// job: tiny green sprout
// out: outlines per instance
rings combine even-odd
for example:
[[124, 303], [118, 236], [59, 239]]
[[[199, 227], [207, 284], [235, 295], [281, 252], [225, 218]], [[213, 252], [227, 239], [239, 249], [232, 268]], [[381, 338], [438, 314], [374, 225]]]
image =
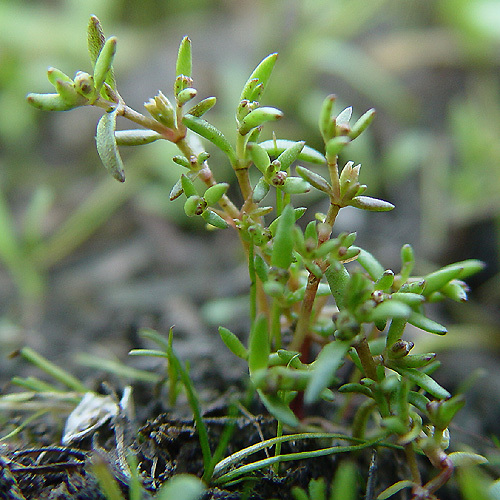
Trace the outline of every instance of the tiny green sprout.
[[193, 81], [191, 78], [184, 75], [179, 75], [176, 79], [174, 83], [174, 94], [176, 98], [183, 90], [193, 86]]
[[324, 99], [319, 118], [319, 129], [324, 140], [325, 144], [334, 137], [335, 131], [335, 118], [332, 118], [332, 113], [334, 104], [336, 99], [335, 95], [331, 94], [325, 100]]
[[160, 91], [159, 91], [157, 95], [144, 104], [144, 106], [149, 113], [158, 121], [166, 126], [170, 128], [174, 128], [175, 124], [175, 114], [174, 109], [172, 105], [166, 96]]
[[94, 93], [95, 89], [94, 82], [94, 78], [89, 74], [85, 72], [80, 71], [75, 75], [74, 84], [74, 88], [79, 94], [87, 99], [91, 99]]

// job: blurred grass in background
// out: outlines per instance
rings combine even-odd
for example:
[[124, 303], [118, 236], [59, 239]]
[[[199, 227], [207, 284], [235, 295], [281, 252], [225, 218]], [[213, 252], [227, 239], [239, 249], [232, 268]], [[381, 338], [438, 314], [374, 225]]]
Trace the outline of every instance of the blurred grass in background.
[[[362, 179], [369, 187], [370, 195], [385, 197], [397, 206], [393, 213], [360, 219], [357, 211], [338, 223], [359, 230], [359, 244], [370, 246], [386, 266], [397, 266], [399, 249], [406, 241], [415, 247], [422, 266], [471, 257], [486, 260], [489, 268], [475, 284], [475, 296], [481, 300], [478, 315], [467, 309], [468, 320], [493, 325], [497, 322], [500, 297], [499, 256], [500, 164], [500, 3], [494, 0], [259, 0], [169, 0], [87, 0], [3, 0], [0, 4], [0, 253], [3, 269], [0, 278], [1, 315], [20, 319], [43, 298], [52, 268], [69, 261], [81, 245], [98, 245], [102, 238], [127, 238], [130, 228], [118, 209], [126, 203], [130, 210], [151, 213], [187, 225], [180, 203], [168, 203], [168, 193], [180, 170], [169, 160], [176, 151], [166, 142], [123, 151], [128, 179], [123, 187], [108, 177], [99, 162], [93, 139], [99, 111], [82, 108], [64, 113], [45, 113], [30, 108], [24, 100], [28, 91], [45, 92], [51, 88], [45, 77], [47, 67], [54, 66], [71, 75], [78, 70], [90, 70], [86, 47], [86, 27], [90, 13], [99, 16], [107, 35], [116, 34], [119, 39], [115, 68], [119, 89], [129, 105], [140, 110], [145, 101], [159, 90], [171, 93], [177, 45], [184, 34], [193, 40], [194, 80], [200, 96], [217, 95], [218, 103], [208, 117], [230, 137], [234, 127], [233, 114], [241, 87], [252, 69], [266, 54], [277, 51], [280, 57], [264, 101], [285, 111], [285, 119], [275, 126], [276, 135], [307, 140], [312, 147], [321, 147], [316, 124], [320, 103], [329, 92], [337, 94], [342, 105], [353, 105], [355, 118], [372, 106], [379, 113], [365, 140], [348, 147], [345, 158], [362, 163]], [[216, 173], [218, 156], [213, 157]]]

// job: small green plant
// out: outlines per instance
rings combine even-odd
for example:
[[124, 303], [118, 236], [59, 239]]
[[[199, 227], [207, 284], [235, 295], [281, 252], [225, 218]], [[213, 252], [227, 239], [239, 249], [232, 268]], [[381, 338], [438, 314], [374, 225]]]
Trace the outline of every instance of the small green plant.
[[[246, 345], [224, 326], [219, 329], [222, 340], [235, 355], [247, 361], [251, 382], [264, 406], [278, 421], [277, 437], [220, 460], [223, 450], [211, 451], [203, 425], [196, 394], [186, 370], [173, 352], [171, 343], [154, 338], [163, 350], [133, 353], [167, 357], [173, 402], [178, 378], [185, 389], [197, 424], [205, 468], [203, 479], [208, 484], [227, 484], [267, 466], [278, 474], [280, 462], [382, 446], [402, 448], [411, 475], [380, 493], [378, 499], [388, 498], [403, 488], [411, 488], [414, 500], [435, 498], [433, 493], [448, 481], [456, 465], [483, 462], [479, 455], [447, 452], [449, 424], [464, 404], [463, 394], [453, 396], [431, 376], [439, 364], [434, 353], [411, 354], [414, 343], [403, 338], [407, 324], [437, 335], [444, 335], [447, 328], [426, 316], [425, 305], [448, 298], [460, 302], [467, 300], [467, 286], [463, 280], [482, 269], [482, 263], [473, 259], [453, 264], [423, 276], [412, 276], [415, 259], [409, 244], [402, 247], [399, 271], [386, 270], [370, 252], [355, 246], [356, 232], [335, 234], [335, 221], [340, 210], [349, 206], [364, 210], [384, 212], [395, 208], [389, 202], [364, 195], [368, 188], [360, 181], [360, 166], [349, 160], [341, 169], [338, 155], [362, 134], [376, 115], [373, 108], [354, 120], [352, 107], [334, 113], [335, 96], [327, 96], [319, 113], [319, 129], [324, 142], [324, 154], [299, 141], [273, 137], [264, 141], [261, 136], [265, 127], [283, 117], [281, 110], [260, 104], [278, 56], [273, 53], [260, 62], [243, 87], [236, 109], [236, 125], [233, 141], [203, 117], [216, 103], [216, 97], [207, 97], [192, 105], [198, 93], [192, 82], [191, 41], [185, 36], [179, 47], [172, 101], [161, 92], [145, 103], [146, 115], [129, 107], [118, 91], [112, 68], [117, 42], [115, 37], [106, 39], [98, 19], [92, 16], [88, 29], [88, 45], [94, 73], [78, 71], [73, 79], [54, 67], [48, 70], [48, 78], [56, 93], [27, 95], [28, 103], [44, 111], [65, 111], [82, 106], [94, 106], [105, 110], [97, 126], [96, 141], [98, 154], [109, 173], [120, 182], [125, 182], [125, 171], [118, 147], [144, 145], [161, 139], [175, 143], [180, 153], [172, 161], [186, 169], [170, 192], [171, 201], [183, 196], [186, 216], [201, 217], [210, 228], [235, 230], [247, 257], [250, 280], [250, 334]], [[339, 393], [347, 404], [357, 405], [353, 422], [343, 422], [343, 405], [332, 405], [332, 420], [347, 427], [346, 435], [313, 432], [285, 435], [284, 429], [299, 428], [310, 406], [319, 400], [334, 401]], [[348, 440], [348, 446], [332, 446], [304, 453], [281, 454], [280, 444], [288, 440], [334, 438]], [[329, 201], [327, 212], [307, 219], [306, 208], [294, 205], [301, 195], [315, 189]], [[220, 151], [232, 167], [234, 179], [218, 179], [217, 168], [209, 164], [210, 153], [201, 147], [199, 137]], [[416, 455], [425, 455], [438, 473], [426, 483], [422, 480]], [[275, 444], [275, 454], [263, 460], [240, 466], [241, 460]], [[349, 383], [339, 384], [336, 371], [347, 362], [355, 367]], [[116, 131], [116, 122], [121, 116], [143, 128]], [[324, 498], [319, 482], [310, 486], [309, 498]], [[229, 183], [236, 183], [240, 196], [229, 197]], [[305, 491], [296, 489], [295, 498], [307, 498]], [[350, 480], [354, 473], [350, 470], [342, 481]], [[365, 397], [359, 405], [353, 395]], [[330, 305], [336, 303], [333, 318]]]

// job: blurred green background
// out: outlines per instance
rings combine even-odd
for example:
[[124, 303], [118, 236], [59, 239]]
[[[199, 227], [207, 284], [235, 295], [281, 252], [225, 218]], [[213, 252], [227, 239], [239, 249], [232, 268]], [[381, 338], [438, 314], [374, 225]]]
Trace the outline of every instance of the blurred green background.
[[[186, 34], [193, 40], [194, 78], [200, 97], [216, 95], [219, 102], [207, 117], [231, 137], [239, 91], [252, 69], [268, 53], [279, 51], [278, 63], [263, 102], [283, 110], [286, 117], [273, 128], [278, 136], [307, 141], [313, 147], [322, 148], [316, 124], [320, 103], [330, 92], [338, 95], [338, 108], [353, 104], [355, 118], [374, 106], [378, 116], [365, 138], [348, 147], [344, 159], [362, 163], [361, 178], [370, 187], [367, 194], [384, 198], [397, 205], [393, 213], [368, 216], [346, 210], [337, 230], [358, 230], [360, 244], [369, 247], [387, 267], [398, 268], [400, 245], [410, 243], [415, 247], [422, 272], [464, 257], [486, 260], [489, 268], [473, 282], [473, 301], [465, 308], [447, 310], [452, 323], [466, 322], [449, 342], [483, 345], [497, 345], [500, 292], [499, 262], [500, 160], [500, 2], [493, 0], [171, 0], [47, 0], [43, 1], [1, 0], [0, 5], [0, 279], [0, 342], [12, 347], [35, 338], [27, 330], [52, 331], [58, 317], [61, 331], [85, 329], [85, 321], [99, 329], [113, 315], [123, 317], [130, 304], [151, 315], [160, 314], [145, 297], [166, 294], [170, 289], [157, 284], [179, 264], [175, 252], [197, 262], [210, 259], [217, 242], [235, 252], [230, 236], [206, 235], [182, 214], [182, 202], [168, 203], [168, 194], [180, 171], [170, 160], [176, 151], [166, 142], [123, 151], [128, 180], [123, 186], [108, 178], [95, 152], [94, 137], [99, 110], [82, 108], [64, 113], [45, 113], [29, 107], [24, 100], [27, 92], [51, 92], [45, 70], [52, 65], [72, 76], [77, 70], [91, 70], [86, 50], [86, 27], [90, 13], [99, 16], [107, 34], [119, 36], [115, 68], [120, 92], [129, 105], [141, 111], [142, 103], [161, 90], [171, 96], [176, 51], [181, 37]], [[215, 154], [213, 167], [221, 181], [228, 169]], [[221, 285], [214, 294], [222, 297], [229, 288]], [[310, 199], [313, 209], [322, 210], [322, 204]], [[192, 287], [199, 287], [200, 277], [194, 274]], [[99, 316], [98, 308], [106, 303], [109, 307]], [[466, 329], [474, 322], [474, 338]], [[241, 283], [238, 273], [227, 278]], [[112, 289], [102, 300], [104, 287]]]

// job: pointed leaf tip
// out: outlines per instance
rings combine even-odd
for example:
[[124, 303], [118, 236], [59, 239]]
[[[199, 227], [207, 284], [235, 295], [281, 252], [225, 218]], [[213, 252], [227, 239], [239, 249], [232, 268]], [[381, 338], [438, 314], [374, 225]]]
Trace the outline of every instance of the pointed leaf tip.
[[191, 77], [192, 69], [192, 60], [191, 41], [188, 36], [184, 36], [181, 42], [179, 47], [177, 60], [176, 65], [176, 76], [183, 75], [187, 77]]
[[105, 41], [105, 36], [103, 31], [102, 26], [99, 20], [96, 15], [91, 15], [88, 26], [87, 31], [87, 40], [89, 55], [93, 66], [94, 66], [101, 50], [104, 45]]

